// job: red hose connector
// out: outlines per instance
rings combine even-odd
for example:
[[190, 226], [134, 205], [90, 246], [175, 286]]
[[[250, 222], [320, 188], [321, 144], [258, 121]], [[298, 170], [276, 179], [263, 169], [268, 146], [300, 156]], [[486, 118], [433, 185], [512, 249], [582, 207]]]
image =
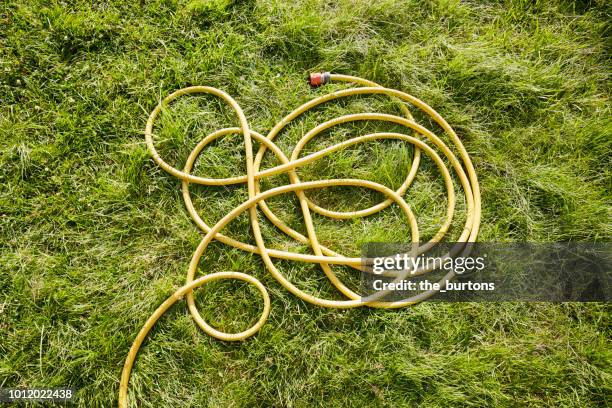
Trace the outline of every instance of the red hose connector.
[[311, 73], [309, 77], [309, 82], [310, 86], [315, 87], [317, 87], [327, 83], [330, 81], [330, 75], [332, 75], [328, 72], [325, 72], [321, 73]]

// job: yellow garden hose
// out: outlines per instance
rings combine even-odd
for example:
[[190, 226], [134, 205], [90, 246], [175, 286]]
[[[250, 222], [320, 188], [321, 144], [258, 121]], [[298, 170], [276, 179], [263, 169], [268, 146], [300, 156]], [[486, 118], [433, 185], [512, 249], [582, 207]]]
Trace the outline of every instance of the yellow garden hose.
[[[467, 151], [452, 128], [436, 111], [420, 100], [406, 93], [383, 87], [371, 81], [351, 76], [324, 73], [311, 76], [311, 84], [317, 85], [331, 81], [346, 82], [362, 86], [336, 91], [313, 99], [299, 107], [278, 122], [266, 136], [251, 130], [243, 111], [234, 99], [223, 91], [213, 87], [197, 86], [181, 89], [167, 96], [150, 114], [145, 132], [147, 146], [154, 160], [162, 169], [181, 180], [183, 197], [189, 214], [205, 235], [194, 253], [188, 268], [186, 283], [156, 309], [141, 329], [131, 347], [124, 365], [119, 390], [119, 407], [126, 408], [128, 384], [132, 367], [140, 346], [153, 326], [169, 307], [185, 296], [191, 314], [196, 322], [207, 334], [225, 341], [243, 340], [256, 333], [266, 321], [270, 311], [269, 295], [261, 282], [252, 276], [238, 272], [216, 272], [196, 279], [196, 272], [209, 243], [216, 240], [233, 247], [260, 255], [267, 269], [278, 282], [297, 297], [315, 305], [334, 308], [349, 308], [363, 306], [386, 308], [404, 307], [422, 301], [436, 292], [428, 291], [400, 301], [380, 301], [389, 291], [380, 291], [363, 298], [343, 284], [333, 272], [330, 265], [345, 265], [363, 271], [362, 258], [346, 257], [320, 244], [317, 238], [310, 211], [335, 219], [347, 219], [371, 215], [395, 203], [400, 207], [410, 228], [411, 243], [419, 243], [420, 237], [416, 218], [403, 197], [417, 173], [422, 151], [436, 164], [445, 182], [448, 206], [445, 219], [438, 231], [428, 243], [414, 248], [412, 255], [426, 252], [444, 237], [452, 223], [456, 200], [452, 177], [444, 161], [426, 141], [430, 142], [450, 163], [462, 187], [466, 204], [466, 221], [458, 242], [462, 243], [475, 242], [478, 233], [481, 215], [480, 191], [475, 171]], [[237, 115], [239, 126], [215, 131], [198, 143], [189, 156], [182, 172], [165, 162], [156, 151], [153, 139], [153, 125], [159, 113], [179, 96], [199, 93], [211, 94], [226, 101]], [[408, 164], [407, 178], [395, 192], [380, 183], [357, 179], [338, 179], [302, 182], [297, 175], [297, 169], [332, 153], [353, 145], [379, 139], [392, 139], [404, 141], [414, 146], [413, 162]], [[208, 325], [199, 314], [194, 301], [193, 290], [205, 283], [224, 279], [238, 279], [256, 286], [263, 298], [263, 312], [255, 325], [241, 333], [224, 333]], [[295, 147], [290, 157], [286, 156], [273, 141], [288, 123], [315, 106], [332, 100], [355, 95], [385, 95], [399, 102], [404, 117], [379, 113], [367, 113], [344, 115], [320, 124], [305, 134]], [[194, 176], [190, 173], [200, 152], [215, 139], [239, 133], [243, 134], [246, 160], [246, 174], [229, 178], [217, 179]], [[246, 183], [249, 198], [227, 214], [212, 227], [205, 223], [194, 208], [189, 191], [190, 183], [216, 186]], [[306, 190], [336, 186], [351, 186], [371, 189], [383, 193], [387, 199], [369, 208], [351, 212], [339, 212], [319, 207], [307, 197]], [[319, 264], [330, 281], [348, 300], [325, 299], [308, 294], [291, 283], [274, 265], [272, 258], [306, 262]], [[408, 129], [414, 136], [391, 132], [380, 132], [352, 138], [303, 157], [299, 156], [305, 145], [320, 133], [336, 125], [359, 121], [382, 121], [395, 123]], [[299, 200], [308, 235], [297, 232], [276, 216], [266, 203], [265, 199], [285, 193], [295, 193]], [[313, 248], [311, 255], [266, 248], [259, 225], [257, 208], [279, 229], [294, 239]], [[245, 243], [224, 235], [220, 232], [227, 224], [248, 210], [256, 245]], [[407, 103], [419, 109], [426, 114], [444, 130], [459, 155], [459, 160], [450, 148], [430, 130], [415, 122], [407, 107]], [[260, 190], [260, 179], [287, 172], [291, 183], [264, 191]], [[268, 169], [260, 169], [263, 157], [269, 149], [282, 164]], [[442, 288], [455, 274], [451, 270], [440, 281]], [[260, 143], [260, 148], [254, 156], [252, 142], [253, 138]], [[408, 275], [406, 271], [397, 275], [395, 282], [403, 279]], [[428, 272], [420, 269], [417, 274]], [[466, 250], [464, 246], [455, 250]]]

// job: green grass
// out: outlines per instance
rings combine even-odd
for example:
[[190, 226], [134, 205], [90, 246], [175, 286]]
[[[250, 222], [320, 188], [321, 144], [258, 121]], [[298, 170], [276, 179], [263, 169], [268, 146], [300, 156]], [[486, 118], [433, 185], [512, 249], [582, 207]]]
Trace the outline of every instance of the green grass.
[[[142, 131], [148, 114], [162, 96], [187, 85], [211, 85], [227, 91], [242, 105], [253, 129], [265, 134], [287, 111], [330, 89], [310, 90], [303, 79], [309, 71], [322, 70], [361, 76], [417, 96], [438, 110], [456, 130], [473, 158], [483, 193], [482, 241], [607, 241], [611, 234], [610, 6], [604, 1], [568, 2], [544, 1], [356, 1], [324, 2], [165, 0], [79, 2], [11, 0], [0, 3], [0, 386], [71, 386], [78, 389], [75, 407], [115, 407], [121, 366], [135, 335], [151, 312], [184, 280], [187, 264], [202, 235], [184, 210], [178, 181], [157, 168], [147, 154]], [[399, 311], [321, 309], [298, 300], [273, 280], [256, 257], [215, 243], [208, 249], [201, 273], [233, 269], [255, 275], [267, 286], [273, 299], [270, 319], [258, 335], [241, 344], [227, 344], [208, 337], [196, 327], [182, 302], [165, 315], [150, 335], [137, 359], [129, 391], [139, 406], [324, 407], [364, 406], [481, 407], [602, 407], [611, 404], [610, 307], [605, 304], [490, 303], [427, 303]], [[227, 108], [211, 98], [184, 98], [170, 108], [156, 130], [161, 153], [179, 167], [192, 147], [207, 132], [236, 123]], [[405, 170], [396, 163], [410, 161], [411, 150], [389, 141], [352, 148], [302, 170], [303, 180], [354, 175], [397, 186]], [[241, 330], [259, 315], [259, 296], [239, 284], [226, 281], [197, 292], [203, 316], [226, 330]], [[388, 228], [400, 220], [398, 209], [358, 221], [338, 222], [315, 217], [322, 243], [355, 254], [369, 239], [396, 240], [406, 236], [406, 228]], [[433, 164], [425, 159], [416, 183], [406, 194], [426, 239], [444, 216], [444, 190]], [[318, 109], [282, 133], [277, 142], [287, 154], [303, 132], [323, 120], [344, 113], [394, 107], [382, 98], [354, 98]], [[234, 175], [244, 168], [240, 137], [222, 139], [203, 154], [197, 174]], [[203, 217], [213, 223], [246, 197], [245, 188], [192, 188]], [[381, 197], [349, 188], [310, 193], [313, 199], [331, 208], [363, 208]], [[317, 267], [278, 262], [283, 271], [314, 293], [332, 293]], [[286, 196], [269, 201], [272, 208], [297, 230], [304, 231], [294, 197]], [[309, 250], [286, 239], [266, 223], [261, 224], [269, 246], [305, 252]], [[312, 150], [371, 128], [342, 127], [308, 146]], [[250, 240], [247, 218], [241, 217], [225, 229], [230, 236]], [[266, 182], [266, 188], [286, 181], [280, 177]]]

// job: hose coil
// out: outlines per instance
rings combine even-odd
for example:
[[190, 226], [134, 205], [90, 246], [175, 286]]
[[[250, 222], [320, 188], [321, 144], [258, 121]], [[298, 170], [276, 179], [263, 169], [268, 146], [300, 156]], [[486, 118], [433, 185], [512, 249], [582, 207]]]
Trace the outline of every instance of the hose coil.
[[[335, 219], [348, 219], [367, 216], [380, 211], [394, 203], [400, 207], [410, 228], [411, 242], [418, 243], [420, 238], [416, 218], [403, 197], [416, 176], [422, 151], [434, 161], [444, 179], [448, 205], [445, 218], [438, 231], [429, 242], [415, 249], [415, 254], [423, 253], [442, 240], [450, 228], [455, 210], [456, 197], [451, 174], [440, 156], [425, 140], [437, 148], [451, 165], [464, 193], [466, 205], [466, 221], [458, 242], [467, 244], [476, 241], [481, 217], [481, 199], [477, 177], [468, 153], [453, 129], [434, 109], [415, 97], [400, 91], [383, 87], [371, 81], [353, 76], [322, 73], [310, 75], [311, 85], [318, 86], [330, 82], [346, 82], [361, 86], [336, 91], [313, 99], [294, 110], [275, 125], [266, 137], [252, 130], [241, 108], [231, 96], [219, 89], [205, 86], [195, 86], [181, 89], [167, 96], [150, 114], [145, 131], [146, 144], [153, 159], [163, 170], [182, 181], [182, 196], [190, 216], [205, 235], [195, 251], [188, 268], [186, 283], [158, 307], [140, 330], [130, 349], [123, 368], [119, 390], [119, 407], [126, 408], [130, 373], [140, 346], [158, 319], [175, 303], [185, 296], [191, 315], [202, 330], [215, 338], [226, 341], [244, 340], [257, 332], [265, 323], [270, 312], [270, 298], [264, 285], [254, 277], [240, 272], [219, 272], [205, 275], [196, 279], [196, 272], [208, 245], [214, 240], [239, 249], [260, 255], [267, 269], [276, 280], [291, 293], [307, 302], [320, 306], [334, 308], [349, 308], [363, 306], [386, 308], [397, 308], [412, 305], [433, 295], [436, 291], [428, 291], [400, 301], [380, 301], [387, 292], [381, 291], [364, 298], [343, 284], [333, 272], [330, 265], [346, 265], [362, 271], [362, 259], [344, 256], [320, 244], [312, 220], [311, 212]], [[162, 159], [155, 148], [153, 138], [153, 125], [160, 112], [173, 101], [182, 96], [202, 93], [213, 95], [225, 101], [233, 110], [238, 118], [239, 126], [217, 130], [201, 140], [191, 152], [182, 171], [171, 166]], [[414, 146], [413, 159], [404, 182], [395, 192], [382, 184], [360, 179], [337, 179], [303, 182], [298, 178], [297, 169], [334, 152], [356, 144], [379, 139], [401, 140]], [[264, 305], [260, 318], [252, 327], [239, 333], [228, 333], [217, 330], [206, 323], [198, 311], [192, 290], [209, 282], [223, 279], [238, 279], [255, 286], [262, 296]], [[320, 124], [306, 133], [295, 147], [290, 157], [286, 156], [272, 140], [292, 121], [308, 110], [326, 102], [355, 95], [385, 95], [399, 102], [404, 117], [380, 113], [364, 113], [344, 115]], [[194, 176], [191, 172], [200, 152], [215, 139], [239, 133], [243, 134], [247, 174], [219, 179]], [[191, 184], [222, 186], [246, 183], [249, 198], [229, 212], [213, 226], [207, 225], [197, 213], [190, 196], [189, 186]], [[335, 186], [353, 186], [371, 189], [384, 194], [388, 198], [370, 208], [349, 212], [332, 211], [317, 205], [307, 197], [305, 191]], [[272, 258], [319, 264], [330, 281], [347, 299], [339, 300], [321, 298], [304, 292], [289, 281], [274, 265]], [[404, 127], [416, 136], [391, 132], [379, 132], [353, 138], [302, 157], [300, 153], [308, 142], [322, 132], [337, 125], [360, 121], [384, 121], [394, 123]], [[295, 231], [274, 214], [264, 200], [284, 193], [295, 193], [299, 201], [308, 235]], [[312, 247], [312, 254], [303, 254], [267, 248], [264, 243], [258, 220], [258, 209], [281, 231], [299, 242]], [[243, 212], [248, 212], [256, 245], [238, 241], [219, 232]], [[431, 131], [414, 121], [407, 104], [412, 105], [427, 115], [442, 128], [459, 154], [459, 159], [446, 144]], [[290, 184], [261, 191], [260, 179], [285, 173], [289, 176]], [[264, 170], [260, 168], [264, 156], [270, 150], [282, 164]], [[440, 280], [442, 286], [455, 275], [452, 270]], [[260, 144], [259, 150], [253, 155], [253, 138]], [[406, 274], [397, 277], [396, 281], [406, 278]], [[467, 245], [457, 250], [467, 250]]]

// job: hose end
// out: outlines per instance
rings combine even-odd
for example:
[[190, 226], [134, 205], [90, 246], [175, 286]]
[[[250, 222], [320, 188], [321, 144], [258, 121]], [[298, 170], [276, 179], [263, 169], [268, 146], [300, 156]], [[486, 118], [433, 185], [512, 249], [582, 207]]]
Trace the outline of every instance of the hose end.
[[311, 73], [308, 80], [310, 86], [313, 87], [318, 87], [325, 84], [329, 82], [331, 74], [328, 72], [325, 72], [321, 73]]

